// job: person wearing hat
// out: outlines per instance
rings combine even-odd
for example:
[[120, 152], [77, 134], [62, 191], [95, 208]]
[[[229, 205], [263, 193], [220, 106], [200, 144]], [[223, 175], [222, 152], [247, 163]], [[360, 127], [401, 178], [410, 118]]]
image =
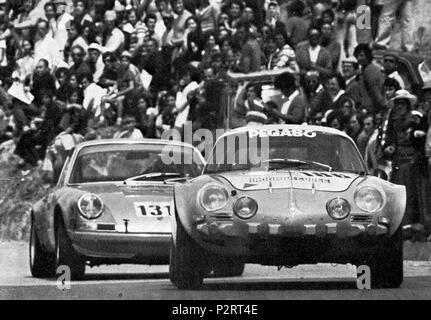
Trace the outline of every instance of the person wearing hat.
[[351, 56], [345, 58], [341, 60], [341, 66], [342, 74], [346, 84], [346, 94], [350, 96], [355, 102], [355, 104], [359, 104], [361, 100], [360, 93], [359, 83], [358, 79], [359, 71], [359, 65], [355, 57]]
[[387, 158], [392, 160], [392, 171], [391, 182], [405, 186], [407, 193], [407, 200], [406, 213], [404, 217], [404, 224], [408, 224], [423, 223], [428, 214], [427, 197], [423, 189], [426, 186], [424, 178], [428, 179], [427, 161], [425, 155], [425, 147], [426, 133], [428, 126], [426, 117], [414, 108], [417, 102], [417, 97], [404, 90], [398, 90], [392, 100], [393, 104], [393, 108], [389, 118], [387, 128], [385, 133], [386, 139], [384, 148], [384, 152]]
[[87, 49], [87, 62], [90, 67], [92, 70], [93, 78], [94, 82], [98, 83], [103, 73], [104, 68], [105, 66], [103, 62], [103, 58], [102, 54], [103, 52], [103, 48], [97, 43], [91, 43]]
[[117, 28], [116, 24], [117, 20], [117, 16], [116, 12], [112, 10], [107, 10], [104, 15], [104, 23], [106, 30], [104, 41], [104, 51], [112, 52], [118, 54], [122, 52], [124, 48], [125, 42], [125, 36], [121, 30]]
[[394, 52], [388, 52], [384, 53], [383, 60], [383, 72], [385, 76], [385, 77], [390, 78], [397, 80], [400, 85], [401, 89], [405, 89], [405, 84], [403, 79], [399, 73], [398, 72], [398, 54]]

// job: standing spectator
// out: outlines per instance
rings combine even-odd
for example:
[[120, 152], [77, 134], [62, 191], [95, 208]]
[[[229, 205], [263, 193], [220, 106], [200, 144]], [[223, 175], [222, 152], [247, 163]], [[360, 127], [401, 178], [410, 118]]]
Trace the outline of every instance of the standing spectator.
[[196, 17], [200, 22], [202, 33], [210, 33], [216, 31], [217, 23], [217, 18], [219, 13], [217, 9], [214, 5], [211, 4], [209, 0], [200, 0], [199, 2], [198, 0], [198, 5], [196, 11]]
[[188, 18], [192, 16], [192, 15], [189, 11], [184, 8], [184, 5], [183, 0], [174, 0], [173, 3], [173, 7], [174, 11], [177, 16], [174, 20], [173, 23], [173, 31], [171, 43], [172, 46], [180, 46], [183, 44], [184, 38], [185, 25]]
[[316, 70], [322, 75], [326, 75], [332, 73], [332, 58], [330, 53], [324, 48], [320, 46], [321, 35], [320, 30], [314, 27], [311, 27], [308, 32], [308, 41], [301, 44], [297, 47], [296, 59], [299, 66], [302, 71]]
[[200, 78], [199, 71], [190, 64], [183, 69], [180, 74], [182, 75], [179, 82], [179, 88], [177, 92], [176, 99], [176, 111], [177, 115], [175, 123], [175, 128], [182, 128], [188, 119], [190, 110], [190, 99], [194, 91], [199, 89]]
[[401, 88], [401, 89], [405, 89], [405, 86], [404, 81], [400, 74], [398, 72], [398, 55], [394, 52], [388, 52], [384, 54], [383, 59], [383, 71], [386, 77], [396, 79], [399, 84]]
[[402, 41], [401, 48], [405, 51], [413, 51], [413, 25], [414, 21], [413, 14], [413, 1], [409, 0], [387, 0], [384, 4], [378, 23], [379, 27], [374, 47], [382, 49], [387, 49], [392, 39], [393, 33], [393, 28], [395, 21], [397, 12], [401, 13], [401, 25]]
[[366, 149], [371, 137], [375, 131], [376, 127], [375, 128], [375, 123], [374, 116], [372, 115], [368, 115], [364, 118], [363, 125], [363, 129], [357, 138], [357, 145], [360, 152], [363, 157], [365, 158], [366, 153]]
[[78, 0], [74, 2], [74, 7], [73, 14], [74, 20], [78, 22], [83, 28], [86, 23], [93, 23], [93, 18], [89, 15], [88, 10], [88, 2], [84, 0]]
[[268, 5], [266, 12], [266, 15], [265, 24], [271, 27], [272, 30], [281, 29], [285, 29], [285, 27], [284, 23], [280, 21], [280, 9], [278, 4], [277, 1], [271, 0]]
[[104, 113], [102, 101], [102, 98], [106, 95], [107, 91], [95, 83], [91, 74], [83, 74], [79, 79], [84, 98], [83, 101], [83, 107], [87, 112], [88, 118], [92, 121], [93, 125], [102, 124], [104, 123]]
[[125, 42], [125, 37], [122, 31], [116, 27], [117, 15], [115, 11], [106, 11], [104, 15], [104, 22], [106, 30], [104, 39], [103, 43], [104, 51], [112, 52], [116, 54], [120, 54], [124, 50]]
[[256, 71], [260, 70], [262, 63], [266, 59], [263, 53], [257, 40], [257, 35], [256, 31], [251, 30], [249, 23], [244, 23], [242, 24], [238, 24], [237, 29], [238, 27], [237, 34], [240, 35], [240, 39], [244, 39], [245, 42], [241, 49], [241, 57], [240, 68], [241, 72], [247, 73]]
[[35, 61], [33, 51], [33, 43], [29, 40], [24, 40], [19, 59], [16, 62], [16, 68], [13, 77], [18, 79], [22, 82], [31, 76], [34, 70], [35, 66]]
[[334, 30], [332, 24], [327, 23], [323, 23], [321, 29], [321, 46], [326, 49], [327, 49], [330, 54], [331, 54], [332, 60], [332, 71], [337, 72], [339, 67], [341, 52], [341, 48], [340, 44], [336, 41], [335, 36]]
[[280, 90], [284, 97], [280, 112], [276, 109], [272, 109], [273, 116], [276, 116], [287, 124], [301, 124], [305, 122], [308, 117], [307, 112], [307, 103], [305, 98], [297, 87], [295, 78], [293, 74], [287, 72], [282, 74], [275, 80], [274, 85], [276, 89]]
[[81, 46], [77, 45], [71, 48], [71, 55], [73, 63], [73, 64], [70, 68], [70, 72], [71, 72], [75, 73], [78, 78], [86, 74], [92, 74], [91, 68], [90, 67], [86, 62], [84, 59], [86, 54], [86, 52]]
[[[77, 21], [73, 20], [69, 23], [68, 27], [69, 27], [67, 31], [68, 33], [68, 37], [64, 52], [65, 52], [65, 56], [66, 58], [71, 52], [71, 48], [75, 46], [79, 46], [83, 48], [85, 52], [87, 51], [89, 44], [87, 40], [83, 36], [83, 28]], [[67, 57], [66, 61], [68, 61]]]
[[55, 80], [53, 76], [51, 75], [49, 66], [47, 60], [41, 59], [36, 66], [35, 72], [34, 72], [32, 80], [32, 88], [31, 92], [34, 97], [34, 104], [37, 106], [41, 106], [42, 102], [42, 93], [47, 91], [53, 93], [54, 93], [56, 89]]
[[99, 44], [95, 43], [91, 43], [87, 50], [88, 52], [88, 58], [87, 62], [90, 67], [92, 71], [94, 82], [99, 82], [100, 78], [103, 73], [104, 67], [102, 52], [102, 48]]
[[429, 219], [426, 204], [428, 195], [422, 190], [423, 184], [421, 181], [424, 177], [428, 178], [427, 162], [425, 156], [425, 144], [427, 125], [426, 120], [421, 113], [413, 109], [417, 101], [417, 97], [404, 90], [398, 90], [393, 100], [394, 106], [390, 116], [387, 131], [387, 139], [385, 147], [385, 151], [386, 155], [391, 157], [393, 161], [392, 165], [393, 171], [391, 181], [397, 184], [401, 184], [406, 187], [407, 195], [407, 199], [406, 212], [404, 218], [404, 224], [408, 224], [423, 223], [425, 219]]
[[361, 99], [360, 84], [358, 80], [359, 69], [359, 65], [356, 59], [352, 55], [351, 57], [343, 59], [341, 63], [342, 72], [346, 85], [346, 94], [352, 98], [354, 102], [356, 107], [360, 107]]
[[381, 90], [384, 79], [379, 67], [373, 63], [373, 57], [372, 52], [368, 44], [359, 44], [355, 49], [354, 54], [361, 68], [361, 79], [360, 83], [361, 89], [361, 107], [372, 113], [376, 114], [380, 112], [384, 106], [384, 102]]
[[279, 29], [269, 35], [267, 41], [268, 45], [272, 46], [273, 48], [272, 52], [268, 56], [268, 69], [272, 69], [275, 70], [283, 68], [289, 68], [290, 73], [299, 73], [299, 67], [296, 62], [296, 55], [294, 50], [287, 44], [287, 40], [285, 35], [284, 30]]
[[307, 32], [309, 28], [309, 24], [303, 15], [304, 14], [305, 6], [302, 0], [293, 0], [287, 8], [288, 12], [288, 17], [286, 21], [282, 21], [286, 27], [286, 33], [288, 37], [290, 44], [294, 47], [301, 42], [307, 40]]
[[68, 36], [68, 32], [67, 30], [70, 23], [74, 18], [68, 13], [66, 11], [67, 4], [65, 0], [54, 0], [57, 15], [56, 16], [56, 20], [54, 32], [53, 37], [56, 41], [59, 48], [61, 52], [63, 52], [67, 42]]
[[40, 61], [40, 59], [45, 59], [48, 63], [50, 68], [54, 68], [60, 64], [63, 60], [62, 56], [62, 52], [59, 45], [57, 41], [48, 34], [49, 28], [47, 20], [39, 20], [36, 27], [37, 35], [39, 39], [35, 44], [34, 53], [34, 57], [35, 61]]
[[229, 26], [234, 29], [236, 29], [238, 24], [241, 20], [242, 12], [243, 8], [243, 4], [241, 1], [235, 0], [231, 0], [230, 3], [228, 11], [229, 19]]

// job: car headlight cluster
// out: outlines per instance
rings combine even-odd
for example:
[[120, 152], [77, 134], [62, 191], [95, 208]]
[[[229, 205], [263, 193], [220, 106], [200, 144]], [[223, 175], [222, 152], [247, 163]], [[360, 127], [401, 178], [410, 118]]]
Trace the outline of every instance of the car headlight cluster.
[[334, 219], [337, 220], [342, 220], [346, 218], [350, 213], [351, 208], [349, 202], [342, 198], [338, 197], [329, 201], [328, 202], [326, 206], [328, 214]]
[[371, 213], [378, 211], [382, 208], [384, 201], [383, 195], [380, 191], [373, 187], [368, 186], [364, 186], [356, 190], [354, 196], [354, 200], [357, 206], [362, 210]]
[[228, 199], [228, 194], [227, 190], [223, 187], [215, 184], [205, 186], [199, 193], [198, 198], [201, 205], [205, 210], [210, 212], [215, 211], [221, 209], [226, 206]]
[[102, 200], [97, 195], [93, 194], [83, 194], [79, 199], [77, 204], [79, 211], [84, 218], [89, 219], [95, 219], [99, 217], [103, 213], [104, 207]]
[[256, 213], [258, 209], [258, 207], [257, 202], [253, 199], [249, 197], [240, 197], [235, 203], [233, 207], [234, 212], [239, 218], [244, 219], [249, 219], [253, 217]]

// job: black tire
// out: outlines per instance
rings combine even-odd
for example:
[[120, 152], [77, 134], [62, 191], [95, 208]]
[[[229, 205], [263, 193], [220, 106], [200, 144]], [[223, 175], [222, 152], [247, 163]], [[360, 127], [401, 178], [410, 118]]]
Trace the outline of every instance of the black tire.
[[196, 289], [202, 286], [203, 280], [205, 273], [205, 257], [203, 253], [203, 249], [199, 247], [187, 233], [184, 229], [180, 221], [177, 218], [176, 229], [176, 240], [172, 239], [172, 242], [170, 252], [170, 265], [169, 270], [171, 282], [179, 289]]
[[245, 264], [241, 258], [237, 257], [220, 257], [215, 263], [215, 265], [213, 269], [215, 278], [216, 277], [237, 277], [242, 276], [243, 272], [244, 272]]
[[399, 288], [403, 281], [403, 253], [402, 230], [401, 226], [392, 237], [375, 250], [374, 254], [368, 259], [371, 273], [371, 286], [373, 289], [386, 288]]
[[40, 278], [52, 278], [55, 274], [55, 254], [44, 251], [40, 243], [36, 230], [34, 219], [32, 219], [31, 222], [30, 240], [29, 245], [29, 260], [30, 270], [33, 277]]
[[68, 266], [70, 270], [71, 274], [71, 280], [80, 280], [84, 277], [85, 271], [85, 259], [77, 254], [73, 248], [72, 244], [67, 234], [63, 221], [59, 219], [56, 224], [56, 243], [55, 266], [56, 271], [59, 266]]

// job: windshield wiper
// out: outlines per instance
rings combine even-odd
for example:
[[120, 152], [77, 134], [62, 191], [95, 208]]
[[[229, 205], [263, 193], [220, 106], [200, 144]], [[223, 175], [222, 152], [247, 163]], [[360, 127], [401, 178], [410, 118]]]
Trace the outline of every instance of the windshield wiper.
[[167, 178], [165, 179], [179, 178], [184, 177], [184, 174], [182, 173], [169, 173], [171, 172], [164, 173], [160, 172], [157, 172], [153, 173], [149, 173], [143, 174], [129, 178], [123, 181], [126, 183], [130, 181], [141, 180], [151, 180], [157, 178]]
[[332, 171], [332, 167], [328, 165], [318, 162], [307, 160], [290, 159], [274, 158], [275, 159], [271, 159], [263, 161], [263, 163], [268, 162], [266, 163], [273, 164], [278, 164], [295, 167], [300, 166], [314, 165], [319, 166], [326, 169], [330, 172]]

